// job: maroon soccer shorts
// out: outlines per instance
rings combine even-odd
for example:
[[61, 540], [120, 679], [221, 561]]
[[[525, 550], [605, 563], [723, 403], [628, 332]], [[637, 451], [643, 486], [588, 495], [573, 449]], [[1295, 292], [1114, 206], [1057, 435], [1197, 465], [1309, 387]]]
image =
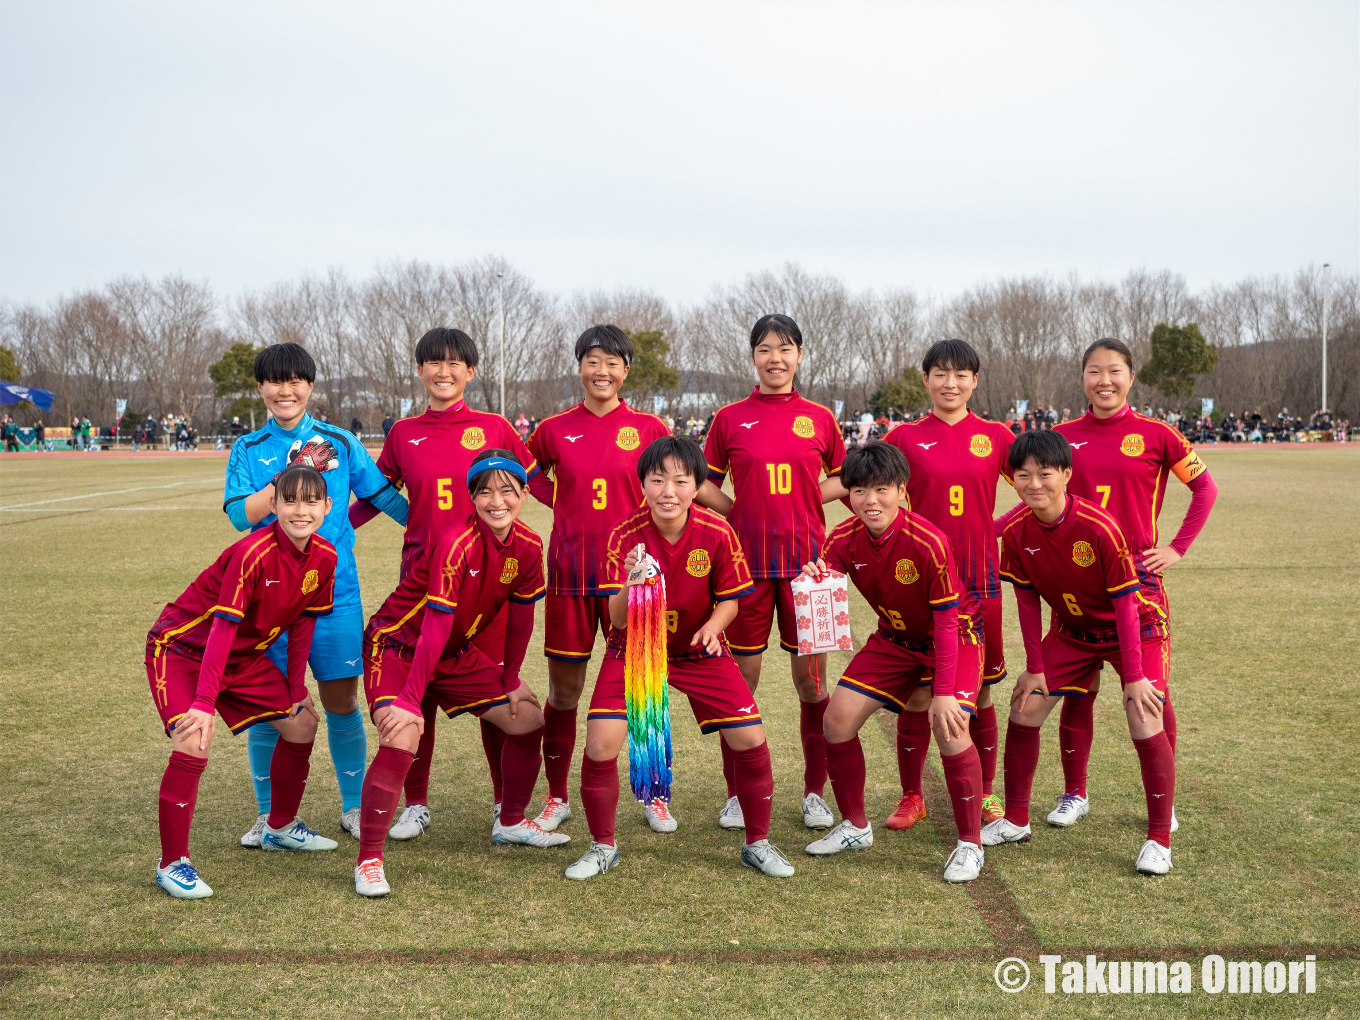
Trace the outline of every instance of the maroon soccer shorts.
[[[434, 697], [439, 707], [451, 718], [467, 712], [480, 716], [493, 707], [509, 703], [502, 685], [502, 667], [492, 662], [475, 644], [466, 648], [453, 658], [440, 661], [426, 690], [426, 695]], [[365, 649], [364, 675], [365, 693], [371, 716], [378, 709], [395, 701], [403, 691], [411, 666], [411, 653], [395, 646], [382, 647], [377, 658], [372, 657], [372, 645]]]
[[[216, 710], [234, 735], [257, 723], [287, 717], [292, 707], [290, 691], [286, 678], [264, 655], [241, 665], [236, 671], [224, 674], [223, 685], [216, 698]], [[190, 708], [195, 698], [201, 662], [162, 649], [159, 655], [148, 654], [145, 661], [152, 695], [167, 734]]]
[[607, 596], [548, 595], [545, 599], [544, 630], [544, 653], [547, 658], [567, 661], [588, 661], [591, 657], [597, 630], [607, 637], [610, 628]]
[[[918, 687], [932, 685], [934, 674], [934, 650], [910, 647], [887, 638], [876, 630], [851, 661], [839, 683], [861, 694], [879, 701], [891, 712], [900, 713]], [[954, 695], [960, 707], [970, 714], [975, 714], [976, 702], [982, 683], [983, 648], [977, 644], [959, 644]]]
[[[1108, 662], [1122, 678], [1124, 671], [1118, 642], [1112, 630], [1089, 635], [1078, 635], [1071, 631], [1053, 627], [1043, 639], [1045, 677], [1050, 695], [1085, 697], [1101, 666]], [[1165, 634], [1149, 635], [1145, 633], [1141, 641], [1144, 674], [1162, 698], [1166, 696], [1169, 667], [1169, 639]]]
[[734, 655], [754, 655], [762, 653], [767, 647], [772, 624], [777, 616], [780, 645], [785, 651], [796, 653], [798, 649], [796, 618], [789, 579], [755, 579], [753, 591], [740, 599], [738, 614], [724, 632], [729, 648]]
[[[728, 654], [693, 660], [668, 660], [668, 685], [687, 695], [691, 709], [702, 733], [707, 734], [717, 730], [761, 724], [761, 716], [754, 696], [749, 689], [735, 662]], [[624, 659], [606, 656], [597, 678], [588, 711], [588, 719], [615, 719], [626, 721]]]
[[982, 683], [986, 686], [994, 685], [1004, 679], [1007, 674], [1004, 649], [1003, 630], [1002, 597], [980, 598], [985, 645], [983, 655]]

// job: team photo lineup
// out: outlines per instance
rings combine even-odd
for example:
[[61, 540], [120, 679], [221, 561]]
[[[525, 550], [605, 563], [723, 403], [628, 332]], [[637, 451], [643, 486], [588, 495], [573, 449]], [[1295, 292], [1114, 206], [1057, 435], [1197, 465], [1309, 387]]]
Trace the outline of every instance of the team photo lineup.
[[[1089, 401], [1084, 414], [1049, 429], [1015, 432], [968, 409], [985, 366], [965, 339], [933, 342], [919, 367], [931, 410], [862, 445], [845, 442], [835, 413], [797, 392], [804, 337], [789, 315], [769, 313], [749, 333], [752, 393], [715, 411], [701, 444], [619, 397], [635, 354], [631, 336], [613, 324], [591, 324], [573, 344], [583, 400], [539, 422], [525, 440], [506, 418], [466, 405], [480, 352], [466, 331], [439, 326], [425, 332], [413, 352], [428, 408], [393, 424], [375, 461], [356, 436], [307, 412], [317, 366], [302, 345], [278, 342], [259, 351], [252, 369], [269, 421], [232, 444], [222, 507], [241, 537], [168, 603], [147, 634], [145, 663], [152, 699], [172, 748], [158, 792], [160, 855], [154, 883], [172, 898], [203, 899], [214, 891], [192, 862], [194, 806], [220, 721], [245, 740], [257, 809], [239, 844], [264, 851], [325, 852], [357, 840], [352, 880], [358, 896], [383, 898], [401, 887], [401, 842], [421, 837], [432, 824], [430, 785], [454, 781], [436, 768], [435, 734], [440, 718], [475, 717], [488, 775], [456, 781], [485, 783], [491, 842], [551, 850], [541, 865], [580, 882], [628, 865], [616, 828], [622, 787], [656, 834], [699, 825], [732, 830], [732, 864], [795, 881], [798, 854], [769, 842], [773, 805], [797, 800], [813, 857], [872, 850], [875, 824], [865, 810], [866, 760], [859, 732], [881, 708], [894, 715], [901, 799], [881, 827], [907, 830], [927, 816], [922, 781], [931, 740], [937, 745], [958, 841], [941, 865], [945, 883], [971, 883], [1006, 844], [1062, 837], [1032, 828], [1031, 810], [1044, 722], [1055, 708], [1064, 787], [1045, 821], [1056, 830], [1078, 824], [1090, 811], [1087, 776], [1101, 681], [1126, 718], [1145, 792], [1146, 838], [1129, 842], [1126, 866], [1153, 877], [1172, 870], [1177, 720], [1171, 694], [1171, 609], [1162, 575], [1188, 553], [1218, 496], [1214, 480], [1182, 432], [1128, 405], [1137, 366], [1121, 340], [1095, 337], [1073, 369]], [[719, 736], [705, 767], [721, 769], [727, 797], [708, 818], [678, 818], [670, 808], [673, 689], [685, 695], [700, 733]], [[775, 774], [758, 702], [784, 681], [781, 661], [760, 681], [775, 629], [797, 699], [803, 776]], [[382, 513], [403, 528], [398, 585], [366, 620], [354, 552], [358, 529]], [[312, 828], [298, 816], [322, 714], [340, 802], [316, 809], [339, 817]], [[536, 693], [520, 678], [540, 605], [548, 690]], [[1189, 511], [1169, 542], [1156, 523], [1172, 480], [1189, 487]], [[849, 636], [845, 602], [851, 585], [874, 610], [873, 634]], [[520, 518], [528, 498], [553, 510], [551, 534], [539, 535]], [[843, 676], [827, 676], [827, 649], [853, 649]], [[1005, 662], [1005, 629], [1022, 636], [1025, 663]], [[995, 496], [1003, 479], [1020, 501], [998, 517]], [[851, 515], [828, 529], [823, 505], [841, 501]], [[1013, 585], [1019, 618], [1003, 614], [1001, 583]], [[581, 702], [586, 695], [584, 746], [576, 743]], [[590, 668], [598, 633], [605, 641], [602, 661]], [[541, 771], [548, 790], [533, 804]]]

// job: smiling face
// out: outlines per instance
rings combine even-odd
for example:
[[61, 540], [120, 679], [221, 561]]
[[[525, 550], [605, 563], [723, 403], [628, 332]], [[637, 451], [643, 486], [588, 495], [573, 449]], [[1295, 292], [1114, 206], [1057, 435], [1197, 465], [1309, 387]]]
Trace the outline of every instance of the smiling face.
[[923, 382], [931, 397], [935, 411], [944, 414], [951, 415], [963, 412], [977, 387], [979, 375], [967, 369], [948, 368], [937, 365], [932, 367], [929, 373], [923, 374]]
[[888, 529], [897, 516], [900, 503], [906, 498], [906, 485], [887, 482], [871, 482], [863, 486], [849, 488], [849, 500], [852, 511], [866, 526], [875, 539]]
[[1120, 353], [1102, 348], [1098, 348], [1091, 352], [1083, 367], [1083, 387], [1097, 417], [1106, 417], [1120, 410], [1126, 403], [1127, 395], [1135, 377], [1131, 368]]
[[760, 389], [762, 393], [780, 393], [789, 392], [793, 389], [795, 371], [803, 360], [804, 350], [791, 340], [769, 331], [757, 344], [752, 353], [752, 360], [758, 374]]
[[1065, 506], [1065, 492], [1073, 470], [1041, 465], [1033, 458], [1028, 458], [1013, 474], [1016, 493], [1027, 506], [1043, 521], [1048, 523], [1060, 516]]
[[478, 485], [472, 496], [474, 507], [479, 517], [499, 540], [505, 540], [520, 512], [525, 491], [518, 479], [501, 470], [492, 470], [484, 473], [478, 480]]
[[270, 497], [270, 511], [277, 516], [282, 529], [292, 542], [300, 549], [305, 547], [310, 537], [322, 524], [332, 505], [332, 500], [327, 496], [322, 496], [310, 491], [304, 486], [300, 486], [286, 499], [276, 494]]
[[428, 394], [430, 407], [437, 411], [444, 410], [462, 399], [467, 385], [475, 375], [475, 370], [460, 359], [450, 357], [421, 363], [418, 367], [418, 374]]
[[613, 405], [617, 399], [619, 391], [630, 371], [629, 367], [621, 356], [605, 353], [600, 347], [590, 348], [578, 365], [578, 374], [588, 399], [594, 403], [602, 405]]
[[292, 428], [302, 417], [313, 388], [312, 383], [295, 377], [285, 382], [266, 381], [257, 384], [259, 394], [266, 407], [278, 425], [287, 430]]
[[669, 456], [657, 470], [648, 473], [643, 480], [643, 493], [655, 523], [662, 528], [673, 527], [685, 520], [698, 487], [695, 479], [685, 466]]

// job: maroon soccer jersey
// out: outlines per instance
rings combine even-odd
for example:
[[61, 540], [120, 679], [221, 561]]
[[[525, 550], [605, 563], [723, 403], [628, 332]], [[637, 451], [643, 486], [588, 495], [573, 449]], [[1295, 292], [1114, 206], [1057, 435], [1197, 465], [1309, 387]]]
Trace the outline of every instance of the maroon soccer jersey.
[[642, 450], [656, 439], [672, 433], [659, 417], [635, 410], [623, 402], [605, 416], [597, 416], [581, 404], [543, 420], [528, 439], [528, 449], [542, 471], [552, 471], [554, 514], [547, 569], [548, 593], [555, 595], [598, 595], [609, 534], [619, 520], [636, 510], [644, 502], [636, 468]]
[[993, 525], [998, 478], [1011, 476], [1006, 456], [1015, 437], [1003, 424], [983, 419], [970, 412], [953, 426], [931, 413], [916, 421], [902, 424], [888, 432], [883, 440], [901, 450], [910, 465], [909, 510], [931, 522], [949, 538], [962, 585], [982, 599], [1000, 596], [997, 543]]
[[728, 518], [746, 553], [752, 578], [791, 578], [799, 575], [803, 564], [817, 557], [826, 530], [820, 488], [820, 474], [837, 475], [846, 454], [838, 423], [830, 410], [800, 396], [796, 391], [785, 394], [762, 394], [757, 387], [748, 398], [717, 410], [706, 438], [705, 448], [710, 480], [719, 486], [730, 471], [735, 503]]
[[516, 454], [530, 477], [538, 470], [532, 455], [512, 425], [499, 415], [473, 410], [462, 403], [442, 411], [428, 409], [421, 415], [396, 421], [386, 439], [376, 465], [388, 480], [407, 489], [409, 506], [402, 556], [403, 573], [408, 572], [434, 541], [473, 512], [466, 476], [473, 459], [486, 449], [503, 448]]
[[900, 507], [896, 521], [876, 540], [859, 518], [851, 516], [830, 531], [822, 556], [829, 568], [845, 573], [879, 616], [879, 630], [886, 638], [920, 647], [934, 647], [934, 611], [958, 607], [960, 644], [977, 644], [978, 598], [960, 584], [949, 543], [943, 532], [922, 517]]
[[[618, 523], [609, 536], [605, 576], [599, 586], [601, 593], [611, 594], [623, 589], [627, 580], [623, 565], [629, 551], [641, 543], [656, 561], [665, 579], [669, 658], [701, 657], [705, 653], [691, 645], [694, 634], [709, 617], [716, 603], [748, 594], [754, 587], [743, 551], [733, 529], [722, 516], [693, 503], [683, 532], [674, 545], [663, 538], [652, 521], [650, 508], [643, 507]], [[612, 632], [610, 652], [615, 655], [623, 649], [623, 632]]]
[[277, 522], [232, 544], [171, 603], [167, 604], [150, 632], [148, 650], [158, 655], [167, 650], [201, 662], [215, 615], [236, 623], [228, 663], [232, 667], [263, 654], [280, 634], [288, 629], [301, 615], [322, 616], [331, 613], [337, 555], [335, 547], [314, 533], [303, 551], [299, 551]]
[[366, 651], [376, 659], [387, 646], [413, 652], [420, 634], [423, 611], [427, 606], [454, 615], [453, 631], [440, 659], [452, 657], [494, 619], [508, 600], [532, 604], [544, 595], [542, 539], [527, 525], [517, 519], [503, 544], [474, 512], [440, 535], [424, 556], [420, 557], [370, 620], [365, 633]]
[[1170, 425], [1139, 414], [1127, 405], [1109, 418], [1098, 418], [1089, 409], [1078, 419], [1055, 426], [1073, 448], [1073, 472], [1068, 491], [1102, 508], [1116, 520], [1141, 571], [1141, 553], [1157, 545], [1157, 517], [1162, 507], [1169, 473], [1188, 483], [1206, 470], [1189, 441]]
[[[1032, 588], [1052, 607], [1055, 623], [1072, 632], [1110, 636], [1116, 624], [1113, 600], [1139, 593], [1140, 585], [1127, 544], [1115, 518], [1092, 502], [1069, 495], [1064, 515], [1052, 525], [1043, 525], [1028, 507], [1018, 513], [1008, 524], [1002, 534], [1001, 575], [1017, 587]], [[1155, 623], [1156, 609], [1140, 600], [1140, 617], [1144, 623]]]

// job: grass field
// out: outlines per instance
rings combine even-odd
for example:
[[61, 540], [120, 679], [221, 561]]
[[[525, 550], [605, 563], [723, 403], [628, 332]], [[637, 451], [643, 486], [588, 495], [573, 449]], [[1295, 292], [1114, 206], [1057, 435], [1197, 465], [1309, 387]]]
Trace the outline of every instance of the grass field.
[[[983, 880], [961, 889], [940, 881], [953, 830], [935, 754], [928, 769], [931, 821], [902, 834], [879, 829], [871, 852], [817, 861], [802, 854], [797, 707], [784, 663], [770, 656], [759, 694], [775, 761], [774, 840], [799, 867], [794, 879], [775, 882], [737, 865], [738, 836], [715, 826], [723, 796], [716, 738], [701, 738], [682, 704], [675, 707], [678, 834], [656, 837], [625, 802], [618, 827], [624, 867], [592, 883], [568, 883], [560, 874], [588, 840], [581, 814], [564, 825], [574, 842], [550, 851], [489, 844], [489, 782], [472, 720], [441, 721], [431, 789], [434, 826], [422, 840], [389, 847], [390, 899], [365, 902], [352, 893], [353, 841], [337, 832], [338, 799], [321, 729], [302, 817], [343, 842], [335, 855], [261, 855], [236, 844], [255, 816], [243, 742], [221, 729], [202, 785], [192, 842], [194, 861], [218, 893], [203, 903], [174, 902], [153, 887], [156, 789], [169, 750], [148, 695], [142, 659], [144, 635], [160, 609], [235, 535], [220, 509], [223, 460], [169, 456], [0, 459], [0, 765], [6, 778], [0, 809], [16, 835], [0, 873], [0, 1015], [27, 1016], [1048, 1016], [1354, 1016], [1360, 1013], [1360, 876], [1354, 789], [1360, 778], [1360, 682], [1360, 450], [1210, 450], [1203, 454], [1222, 489], [1217, 509], [1190, 556], [1168, 574], [1174, 617], [1173, 685], [1180, 723], [1175, 871], [1159, 880], [1133, 873], [1145, 818], [1137, 762], [1117, 706], [1101, 698], [1091, 770], [1092, 816], [1071, 831], [1038, 827], [1032, 844], [989, 851]], [[1181, 996], [1045, 996], [1036, 956], [1191, 960], [1195, 993]], [[1199, 960], [1213, 946], [1230, 959], [1319, 959], [1316, 995], [1208, 995], [1199, 986]], [[399, 529], [384, 517], [361, 531], [357, 551], [369, 611], [395, 584]], [[870, 817], [881, 819], [897, 800], [896, 764], [886, 728], [866, 726]], [[992, 968], [1011, 954], [1028, 960], [1036, 980], [1018, 996], [997, 991]], [[1048, 724], [1034, 807], [1061, 789], [1054, 720]], [[1162, 526], [1170, 534], [1185, 509], [1184, 488], [1173, 485]], [[547, 677], [536, 636], [525, 671], [541, 696]], [[1013, 607], [1006, 616], [1012, 669], [1022, 660]], [[546, 536], [551, 513], [532, 501], [525, 518]], [[856, 600], [856, 636], [870, 632], [869, 608]]]

